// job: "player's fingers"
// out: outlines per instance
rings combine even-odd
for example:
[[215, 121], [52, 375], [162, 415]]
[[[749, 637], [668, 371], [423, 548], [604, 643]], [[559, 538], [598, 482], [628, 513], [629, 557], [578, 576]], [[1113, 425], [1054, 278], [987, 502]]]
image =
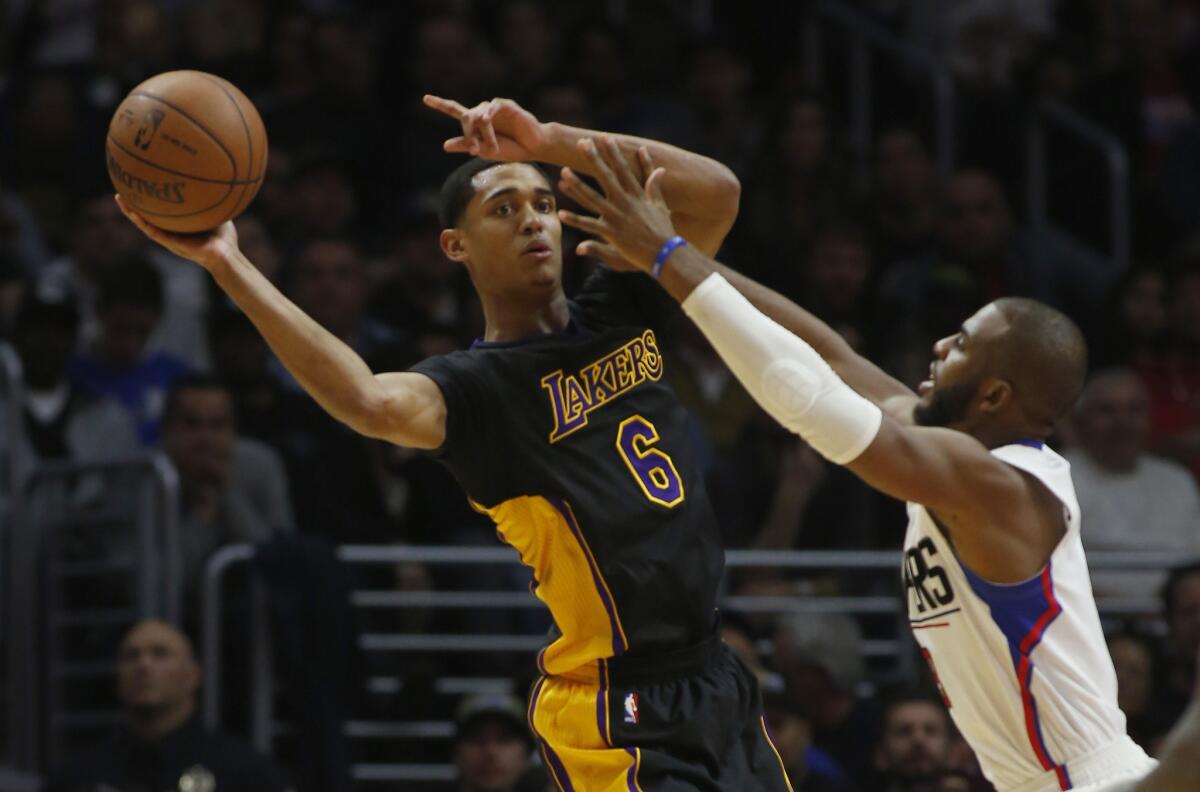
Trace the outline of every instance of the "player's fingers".
[[638, 148], [635, 159], [636, 169], [636, 174], [638, 183], [644, 185], [652, 172], [654, 168], [652, 160], [647, 147], [643, 146]]
[[609, 243], [597, 240], [587, 240], [576, 246], [576, 253], [581, 256], [597, 258], [613, 269], [621, 271], [632, 271], [638, 269], [622, 257], [617, 248]]
[[469, 153], [469, 146], [466, 137], [458, 136], [446, 140], [443, 144], [444, 151], [451, 153]]
[[561, 221], [567, 225], [589, 234], [608, 236], [608, 229], [603, 220], [597, 217], [584, 216], [568, 210], [559, 210], [558, 214]]
[[586, 138], [580, 141], [579, 146], [589, 161], [593, 172], [608, 198], [612, 198], [622, 190], [614, 173], [605, 160], [596, 141], [590, 138]]
[[666, 205], [661, 190], [661, 183], [666, 174], [666, 170], [662, 166], [654, 169], [646, 181], [645, 186], [645, 195], [652, 201]]
[[598, 214], [603, 214], [610, 206], [603, 196], [589, 185], [585, 183], [572, 171], [568, 168], [564, 167], [561, 172], [561, 178], [559, 184], [560, 190], [582, 207]]
[[484, 152], [489, 155], [494, 156], [499, 152], [499, 147], [494, 128], [493, 120], [495, 113], [495, 109], [490, 107], [482, 115], [480, 120], [479, 127], [483, 144]]
[[450, 116], [456, 119], [460, 119], [468, 111], [465, 107], [456, 101], [440, 97], [433, 95], [427, 94], [423, 96], [423, 102], [426, 106]]
[[468, 152], [474, 155], [479, 155], [480, 139], [476, 127], [477, 117], [474, 112], [468, 112], [461, 117], [460, 120], [462, 127], [463, 136], [467, 143]]
[[602, 135], [600, 139], [604, 154], [604, 158], [613, 172], [622, 188], [628, 192], [635, 193], [640, 189], [641, 183], [637, 178], [628, 160], [616, 139], [609, 135]]

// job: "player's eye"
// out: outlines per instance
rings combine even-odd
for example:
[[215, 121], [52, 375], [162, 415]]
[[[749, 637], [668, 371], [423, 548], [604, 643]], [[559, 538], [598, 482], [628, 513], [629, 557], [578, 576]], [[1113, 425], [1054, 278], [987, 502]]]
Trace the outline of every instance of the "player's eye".
[[506, 216], [511, 214], [512, 209], [511, 205], [507, 203], [504, 203], [497, 206], [495, 210], [496, 214], [500, 216]]
[[543, 199], [537, 203], [537, 210], [542, 213], [550, 213], [553, 209], [553, 202], [548, 199]]

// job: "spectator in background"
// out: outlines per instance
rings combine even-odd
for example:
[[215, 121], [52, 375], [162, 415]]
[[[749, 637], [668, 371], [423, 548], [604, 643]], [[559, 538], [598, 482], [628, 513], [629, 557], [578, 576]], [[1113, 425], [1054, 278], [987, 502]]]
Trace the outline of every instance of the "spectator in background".
[[1190, 262], [1172, 275], [1168, 290], [1168, 315], [1169, 327], [1166, 349], [1158, 358], [1140, 368], [1139, 373], [1150, 391], [1151, 446], [1155, 451], [1186, 465], [1200, 481], [1200, 263]]
[[104, 744], [73, 758], [68, 764], [51, 775], [45, 792], [93, 792], [98, 789], [125, 790], [219, 790], [223, 792], [282, 792], [288, 787], [279, 769], [237, 738], [205, 731], [196, 710], [196, 696], [203, 676], [189, 641], [177, 628], [160, 621], [149, 620], [138, 623], [124, 637], [117, 656], [117, 691], [125, 724]]
[[363, 314], [367, 296], [366, 268], [358, 246], [348, 238], [321, 238], [309, 242], [298, 252], [289, 279], [289, 294], [298, 307], [362, 356], [368, 358], [400, 342], [400, 335], [390, 327]]
[[275, 532], [292, 530], [293, 522], [282, 465], [265, 447], [240, 445], [237, 437], [232, 396], [218, 380], [200, 374], [181, 379], [167, 396], [162, 425], [163, 449], [179, 474], [182, 515], [180, 533], [185, 601], [190, 610], [197, 604], [198, 588], [205, 562], [211, 553], [225, 544], [237, 542], [266, 542]]
[[498, 52], [504, 63], [504, 82], [502, 95], [509, 96], [525, 106], [531, 105], [535, 89], [553, 76], [559, 63], [562, 38], [548, 19], [545, 5], [537, 0], [516, 0], [504, 4], [499, 10], [498, 29]]
[[[478, 694], [464, 699], [456, 711], [453, 761], [456, 772], [455, 782], [445, 788], [445, 792], [518, 792], [525, 789], [541, 791], [549, 787], [548, 780], [540, 768], [533, 768], [531, 762], [534, 740], [528, 726], [524, 707], [514, 695], [498, 694]], [[535, 777], [540, 776], [540, 782], [525, 779], [532, 769]]]
[[764, 692], [764, 709], [772, 740], [794, 792], [849, 792], [855, 788], [848, 783], [845, 771], [829, 754], [813, 744], [812, 726], [804, 717], [802, 709], [787, 691]]
[[[1078, 447], [1064, 453], [1071, 466], [1079, 502], [1083, 514], [1082, 539], [1088, 551], [1155, 551], [1186, 556], [1200, 553], [1200, 489], [1186, 469], [1176, 463], [1146, 453], [1149, 436], [1149, 404], [1146, 388], [1130, 369], [1107, 369], [1092, 375], [1082, 393], [1073, 418]], [[1162, 584], [1164, 574], [1154, 571], [1126, 571], [1094, 570], [1091, 581], [1098, 595], [1152, 598]]]
[[697, 117], [700, 139], [697, 143], [697, 150], [724, 163], [741, 178], [748, 177], [754, 153], [758, 147], [762, 132], [760, 122], [751, 106], [749, 93], [753, 76], [751, 68], [732, 48], [718, 41], [705, 41], [696, 46], [691, 54], [686, 86], [692, 107]]
[[867, 237], [857, 226], [844, 222], [833, 222], [817, 231], [801, 281], [789, 293], [798, 296], [801, 304], [843, 336], [856, 351], [869, 355], [876, 346], [876, 335], [886, 324], [875, 305], [872, 291], [874, 263]]
[[871, 727], [876, 715], [870, 703], [858, 697], [858, 689], [865, 676], [862, 633], [856, 622], [844, 615], [829, 613], [813, 614], [806, 613], [793, 615], [780, 624], [775, 635], [775, 666], [782, 678], [790, 699], [802, 717], [813, 727], [813, 743], [831, 755], [839, 765], [853, 775], [864, 769], [862, 757], [869, 755]]
[[166, 391], [189, 369], [185, 362], [167, 353], [150, 349], [150, 340], [163, 314], [164, 302], [162, 283], [157, 269], [144, 256], [133, 256], [106, 269], [99, 280], [97, 306], [99, 334], [89, 347], [77, 357], [72, 366], [72, 379], [86, 392], [96, 398], [110, 398], [121, 404], [133, 419], [141, 445], [150, 446], [157, 442]]
[[101, 334], [99, 311], [100, 283], [114, 270], [135, 257], [150, 263], [158, 273], [161, 291], [159, 318], [147, 343], [149, 347], [184, 361], [193, 367], [202, 368], [207, 365], [208, 355], [203, 332], [203, 319], [208, 306], [208, 292], [204, 273], [158, 247], [150, 248], [122, 215], [113, 198], [112, 187], [107, 186], [85, 191], [74, 208], [69, 235], [69, 253], [51, 261], [38, 279], [37, 288], [45, 295], [70, 296], [75, 300], [82, 319], [80, 343], [83, 349], [93, 344]]
[[1108, 638], [1108, 648], [1116, 671], [1118, 686], [1118, 705], [1126, 716], [1128, 733], [1140, 745], [1149, 752], [1153, 752], [1156, 726], [1153, 722], [1151, 708], [1155, 681], [1159, 676], [1160, 663], [1155, 642], [1145, 635], [1128, 628]]
[[[19, 441], [28, 459], [62, 459], [85, 462], [130, 455], [138, 450], [139, 445], [131, 416], [111, 399], [92, 397], [68, 377], [80, 320], [74, 304], [67, 300], [53, 301], [30, 293], [20, 307], [12, 332], [12, 340], [23, 369], [25, 392], [23, 432]], [[10, 438], [1, 438], [0, 447], [9, 447]], [[7, 433], [8, 426], [5, 421], [0, 433]]]
[[49, 262], [50, 254], [42, 232], [33, 213], [27, 204], [17, 195], [5, 189], [0, 179], [0, 254], [9, 256], [17, 266], [24, 277], [34, 279]]
[[1153, 267], [1135, 267], [1124, 274], [1111, 291], [1105, 308], [1098, 317], [1089, 337], [1089, 361], [1093, 368], [1116, 366], [1130, 366], [1139, 369], [1145, 366], [1153, 366], [1162, 353], [1168, 322], [1166, 303], [1166, 279], [1162, 271]]
[[1113, 271], [1110, 261], [1074, 253], [1050, 237], [1034, 235], [1017, 227], [1001, 185], [991, 173], [969, 168], [956, 171], [945, 184], [941, 198], [935, 248], [924, 256], [892, 266], [881, 284], [882, 297], [897, 315], [911, 324], [899, 334], [922, 345], [956, 330], [961, 317], [970, 314], [981, 305], [1002, 296], [1028, 296], [1064, 310], [1075, 317], [1087, 317], [1097, 308], [1118, 273]]
[[919, 256], [933, 245], [937, 210], [933, 162], [928, 146], [915, 127], [895, 126], [880, 132], [875, 147], [875, 182], [871, 201], [866, 208], [876, 260], [886, 269], [891, 264]]
[[1176, 723], [1186, 708], [1194, 689], [1197, 676], [1197, 654], [1200, 649], [1200, 562], [1194, 562], [1172, 570], [1163, 589], [1163, 615], [1168, 625], [1163, 654], [1165, 673], [1158, 676], [1149, 717], [1149, 739], [1152, 745]]
[[355, 231], [359, 215], [359, 202], [349, 161], [330, 151], [314, 151], [297, 159], [293, 166], [291, 185], [292, 228], [288, 236], [293, 239], [307, 239], [348, 235]]
[[953, 729], [945, 706], [935, 692], [915, 689], [898, 692], [888, 697], [883, 710], [880, 736], [872, 756], [872, 762], [880, 781], [878, 788], [881, 792], [940, 792], [949, 768], [950, 735]]
[[[777, 103], [774, 117], [767, 120], [764, 143], [743, 192], [743, 208], [740, 222], [756, 254], [775, 267], [796, 260], [796, 251], [806, 249], [817, 230], [831, 218], [845, 216], [851, 204], [850, 178], [835, 150], [833, 124], [825, 104], [816, 95], [803, 94]], [[740, 269], [770, 286], [786, 286], [786, 269], [781, 275], [772, 269], [761, 271], [746, 261]]]

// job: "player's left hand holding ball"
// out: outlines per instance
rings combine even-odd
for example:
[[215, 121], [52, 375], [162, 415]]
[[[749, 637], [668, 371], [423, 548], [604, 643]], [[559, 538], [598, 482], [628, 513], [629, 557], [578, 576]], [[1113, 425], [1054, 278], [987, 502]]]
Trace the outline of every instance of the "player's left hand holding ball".
[[570, 168], [562, 168], [559, 189], [584, 208], [595, 213], [597, 217], [588, 217], [566, 210], [559, 210], [560, 219], [568, 225], [601, 238], [580, 243], [576, 251], [581, 255], [597, 257], [615, 269], [651, 271], [655, 258], [665, 242], [676, 235], [669, 210], [661, 192], [661, 182], [666, 169], [654, 167], [646, 148], [639, 149], [636, 169], [610, 136], [602, 135], [597, 139], [580, 140], [580, 147], [591, 161], [603, 194], [586, 184]]

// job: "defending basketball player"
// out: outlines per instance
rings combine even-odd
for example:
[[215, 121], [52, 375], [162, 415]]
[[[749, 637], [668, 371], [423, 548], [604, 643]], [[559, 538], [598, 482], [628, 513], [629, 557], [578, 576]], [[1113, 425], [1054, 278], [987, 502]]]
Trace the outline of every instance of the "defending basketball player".
[[1084, 338], [1067, 316], [1032, 300], [1004, 298], [985, 306], [935, 346], [929, 378], [915, 394], [856, 353], [832, 330], [790, 302], [718, 264], [678, 236], [660, 195], [665, 172], [642, 150], [635, 165], [608, 139], [581, 143], [604, 190], [602, 196], [564, 168], [560, 187], [597, 217], [560, 212], [563, 221], [602, 239], [583, 243], [580, 251], [651, 273], [680, 304], [763, 408], [829, 460], [847, 466], [873, 487], [910, 503], [904, 571], [911, 626], [959, 728], [972, 745], [990, 781], [1002, 792], [1048, 792], [1056, 789], [1176, 791], [1200, 788], [1200, 715], [1194, 707], [1161, 768], [1147, 778], [1156, 765], [1125, 733], [1125, 718], [1117, 706], [1115, 673], [1102, 634], [1079, 535], [1081, 518], [1067, 463], [1044, 444], [1056, 421], [1073, 404], [1087, 368]]
[[[446, 141], [447, 151], [481, 154], [453, 172], [443, 185], [441, 245], [445, 256], [466, 266], [483, 304], [486, 332], [470, 349], [426, 360], [408, 372], [373, 375], [352, 351], [287, 300], [240, 253], [232, 224], [202, 238], [171, 235], [151, 227], [122, 203], [127, 214], [149, 237], [206, 268], [253, 322], [290, 372], [329, 413], [363, 434], [411, 447], [434, 450], [535, 575], [535, 593], [550, 609], [558, 633], [536, 659], [541, 676], [530, 696], [529, 719], [555, 780], [563, 790], [782, 792], [791, 788], [766, 732], [755, 676], [717, 638], [716, 596], [723, 565], [720, 535], [691, 451], [685, 412], [668, 385], [659, 329], [667, 299], [643, 277], [600, 268], [571, 300], [562, 291], [561, 227], [550, 182], [529, 160], [588, 170], [590, 161], [576, 143], [594, 133], [541, 122], [512, 102], [500, 99], [471, 109], [430, 96], [426, 104], [455, 119], [463, 134]], [[675, 173], [661, 183], [675, 222], [701, 249], [714, 253], [736, 216], [740, 186], [728, 169], [709, 159], [652, 141], [614, 138], [631, 152], [645, 146]]]

